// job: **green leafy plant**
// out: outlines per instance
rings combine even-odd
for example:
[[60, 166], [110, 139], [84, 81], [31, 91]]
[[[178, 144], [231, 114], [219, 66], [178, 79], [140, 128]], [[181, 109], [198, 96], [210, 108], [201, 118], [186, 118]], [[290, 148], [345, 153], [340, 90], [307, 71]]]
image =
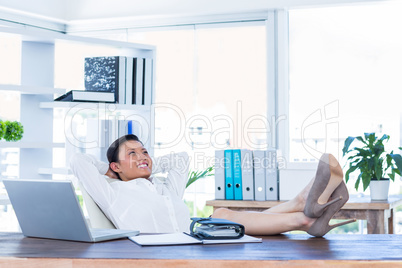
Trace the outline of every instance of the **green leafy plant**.
[[[345, 174], [345, 180], [348, 182], [350, 174], [354, 172], [359, 172], [355, 185], [357, 191], [361, 180], [363, 185], [363, 191], [365, 191], [369, 185], [371, 180], [379, 180], [384, 178], [387, 179], [386, 174], [393, 182], [396, 174], [401, 175], [402, 169], [402, 158], [400, 154], [394, 154], [392, 150], [390, 153], [385, 152], [384, 142], [388, 142], [390, 136], [385, 134], [379, 139], [374, 133], [364, 133], [365, 136], [349, 137], [345, 140], [343, 150], [343, 156], [348, 155], [346, 165], [350, 164]], [[352, 144], [359, 143], [359, 146], [349, 148]], [[390, 173], [386, 173], [389, 171], [390, 169]]]
[[0, 120], [0, 141], [4, 135], [6, 128], [6, 126], [4, 122]]
[[3, 137], [4, 140], [9, 141], [17, 141], [21, 139], [22, 139], [24, 131], [23, 127], [21, 123], [16, 121], [4, 121], [6, 122], [0, 121], [0, 141]]
[[212, 172], [214, 168], [215, 167], [211, 166], [202, 171], [190, 171], [188, 175], [188, 181], [186, 185], [186, 188], [199, 179], [214, 175]]

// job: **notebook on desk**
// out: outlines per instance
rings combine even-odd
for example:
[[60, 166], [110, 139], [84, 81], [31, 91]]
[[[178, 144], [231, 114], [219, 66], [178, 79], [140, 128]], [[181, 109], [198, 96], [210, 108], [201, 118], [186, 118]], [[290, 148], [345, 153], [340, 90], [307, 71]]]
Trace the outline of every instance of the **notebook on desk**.
[[74, 187], [71, 181], [23, 180], [3, 180], [5, 187], [21, 228], [22, 232], [25, 236], [88, 242], [95, 242], [115, 239], [138, 235], [140, 231], [132, 230], [108, 229], [90, 229], [85, 218], [75, 192]]

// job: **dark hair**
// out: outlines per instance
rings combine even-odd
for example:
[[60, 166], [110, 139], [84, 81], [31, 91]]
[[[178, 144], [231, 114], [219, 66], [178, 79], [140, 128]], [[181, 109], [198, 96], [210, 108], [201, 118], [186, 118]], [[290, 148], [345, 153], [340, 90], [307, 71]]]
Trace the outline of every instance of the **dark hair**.
[[[119, 162], [118, 156], [119, 154], [120, 145], [124, 144], [127, 141], [131, 141], [129, 140], [140, 142], [143, 146], [143, 143], [139, 140], [137, 136], [133, 134], [130, 134], [123, 136], [114, 141], [109, 147], [107, 151], [107, 157], [109, 164], [113, 162]], [[117, 173], [112, 170], [120, 180], [122, 180], [121, 179], [118, 173]]]
[[113, 162], [117, 162], [119, 161], [118, 157], [120, 145], [121, 145], [127, 141], [131, 141], [129, 140], [140, 142], [142, 145], [142, 143], [136, 135], [132, 134], [128, 134], [128, 135], [123, 136], [114, 141], [109, 147], [107, 151], [107, 157], [109, 164]]

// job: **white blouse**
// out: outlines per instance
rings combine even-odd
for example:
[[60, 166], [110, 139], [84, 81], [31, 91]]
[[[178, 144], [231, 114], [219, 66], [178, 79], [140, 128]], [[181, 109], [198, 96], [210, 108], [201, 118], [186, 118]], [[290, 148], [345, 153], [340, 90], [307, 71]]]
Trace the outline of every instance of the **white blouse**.
[[71, 160], [70, 165], [74, 174], [82, 183], [85, 189], [115, 226], [120, 229], [138, 230], [143, 233], [168, 233], [189, 231], [190, 219], [190, 214], [188, 209], [182, 199], [187, 181], [188, 169], [188, 157], [187, 153], [180, 153], [176, 154], [171, 154], [153, 159], [153, 174], [164, 172], [168, 172], [166, 180], [154, 179], [151, 180], [140, 178], [125, 182], [117, 179], [115, 182], [108, 183], [105, 179], [105, 174], [110, 166], [106, 163], [98, 161], [94, 156], [86, 154], [76, 154]]

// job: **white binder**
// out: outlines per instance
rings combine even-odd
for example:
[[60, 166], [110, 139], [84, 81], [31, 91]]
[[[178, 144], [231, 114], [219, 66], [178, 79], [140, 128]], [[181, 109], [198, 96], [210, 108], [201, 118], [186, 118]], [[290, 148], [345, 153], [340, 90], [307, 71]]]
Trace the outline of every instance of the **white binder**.
[[144, 86], [144, 93], [143, 91], [144, 97], [144, 105], [151, 105], [152, 103], [152, 93], [153, 67], [153, 61], [151, 58], [147, 58], [145, 59], [144, 68], [144, 83], [143, 88]]
[[242, 192], [243, 200], [254, 200], [254, 177], [253, 162], [253, 158], [252, 151], [247, 149], [242, 149], [241, 152], [241, 160], [242, 182]]
[[224, 150], [216, 150], [215, 153], [215, 163], [214, 167], [215, 179], [215, 199], [220, 200], [218, 199], [224, 200], [225, 198], [225, 171], [224, 154]]
[[118, 103], [121, 104], [125, 104], [126, 100], [126, 94], [125, 96], [126, 88], [126, 58], [122, 56], [120, 56], [119, 59], [119, 63], [118, 82], [118, 88], [116, 89], [118, 92]]
[[266, 190], [265, 183], [265, 170], [266, 170], [264, 165], [265, 155], [265, 151], [261, 150], [254, 150], [253, 153], [254, 176], [254, 197], [256, 201], [265, 201], [266, 199], [265, 195]]
[[270, 149], [265, 152], [266, 160], [266, 184], [265, 182], [266, 190], [266, 200], [278, 200], [278, 178], [277, 163], [276, 150], [274, 149]]
[[134, 61], [133, 57], [127, 57], [126, 60], [126, 80], [125, 99], [125, 103], [128, 104], [132, 104], [134, 103], [133, 98], [135, 87], [134, 83], [133, 85], [134, 79]]

